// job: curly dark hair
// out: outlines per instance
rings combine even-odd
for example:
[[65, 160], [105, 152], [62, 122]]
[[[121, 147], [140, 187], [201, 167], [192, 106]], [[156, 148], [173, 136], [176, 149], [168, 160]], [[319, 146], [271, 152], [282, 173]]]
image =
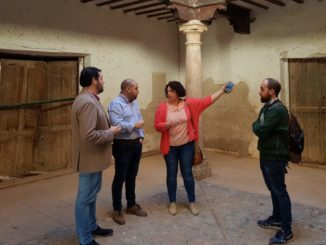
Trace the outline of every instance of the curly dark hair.
[[179, 98], [181, 97], [185, 97], [186, 95], [186, 91], [184, 87], [181, 83], [182, 82], [176, 81], [170, 81], [165, 87], [165, 94], [167, 98], [168, 92], [168, 87], [172, 88], [170, 89], [174, 91], [175, 91]]

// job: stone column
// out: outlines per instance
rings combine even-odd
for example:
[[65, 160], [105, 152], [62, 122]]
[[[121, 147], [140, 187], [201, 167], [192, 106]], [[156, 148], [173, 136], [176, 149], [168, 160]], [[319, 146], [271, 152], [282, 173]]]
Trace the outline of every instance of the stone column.
[[[185, 73], [186, 71], [185, 79], [186, 89], [189, 96], [202, 98], [202, 75], [201, 52], [201, 34], [207, 30], [207, 26], [198, 20], [191, 20], [186, 23], [180, 26], [179, 30], [186, 35], [186, 52]], [[207, 161], [205, 159], [203, 163], [193, 167], [193, 174], [196, 179], [199, 180], [206, 177], [211, 176], [211, 169]], [[204, 137], [202, 124], [200, 119], [199, 130], [199, 144], [203, 150]]]
[[187, 92], [190, 96], [197, 97], [202, 97], [202, 91], [201, 87], [202, 83], [202, 76], [201, 53], [201, 34], [207, 30], [207, 26], [202, 23], [201, 21], [197, 20], [191, 20], [186, 23], [180, 26], [179, 30], [186, 35], [186, 68], [185, 66], [186, 74], [185, 79]]

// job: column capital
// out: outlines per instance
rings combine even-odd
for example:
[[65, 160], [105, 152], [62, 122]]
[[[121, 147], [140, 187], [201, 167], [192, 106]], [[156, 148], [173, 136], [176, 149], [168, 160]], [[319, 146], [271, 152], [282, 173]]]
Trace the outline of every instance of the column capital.
[[203, 21], [204, 20], [210, 20], [215, 17], [215, 12], [218, 10], [226, 10], [226, 0], [170, 0], [171, 4], [170, 8], [176, 8], [180, 19], [185, 21], [194, 20], [194, 19]]
[[191, 20], [183, 24], [179, 27], [179, 31], [184, 32], [182, 33], [195, 32], [202, 33], [208, 30], [207, 26], [200, 21], [198, 20]]

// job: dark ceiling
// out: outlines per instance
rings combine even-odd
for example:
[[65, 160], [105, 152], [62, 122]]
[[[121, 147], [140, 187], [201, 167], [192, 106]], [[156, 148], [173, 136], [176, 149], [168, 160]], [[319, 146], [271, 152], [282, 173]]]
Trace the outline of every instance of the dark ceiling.
[[[216, 10], [214, 15], [208, 19], [202, 20], [205, 24], [210, 24], [215, 19], [220, 16], [228, 19], [233, 28], [236, 33], [246, 34], [250, 34], [250, 25], [255, 19], [252, 14], [256, 11], [268, 11], [273, 7], [277, 7], [281, 8], [290, 3], [300, 4], [304, 4], [304, 0], [225, 0], [225, 8]], [[145, 15], [149, 18], [155, 18], [162, 21], [173, 22], [180, 24], [187, 21], [180, 18], [178, 12], [173, 5], [174, 0], [79, 0], [83, 3], [91, 3], [103, 8], [109, 8], [113, 10], [119, 10], [125, 13], [133, 13], [136, 15]], [[189, 0], [189, 1], [198, 5], [211, 5], [206, 3], [210, 1], [200, 0]], [[188, 1], [183, 0], [184, 2]]]

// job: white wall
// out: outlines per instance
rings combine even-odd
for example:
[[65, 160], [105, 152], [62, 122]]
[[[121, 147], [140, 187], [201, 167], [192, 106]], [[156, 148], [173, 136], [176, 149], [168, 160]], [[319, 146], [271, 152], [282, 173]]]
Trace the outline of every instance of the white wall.
[[[107, 6], [97, 7], [94, 2], [83, 4], [78, 0], [0, 0], [0, 50], [12, 51], [18, 53], [49, 52], [59, 54], [77, 54], [87, 55], [86, 64], [98, 67], [102, 69], [106, 83], [101, 98], [103, 104], [106, 108], [108, 104], [119, 93], [121, 81], [126, 78], [133, 78], [137, 80], [140, 88], [139, 103], [143, 110], [152, 100], [152, 73], [159, 72], [165, 74], [168, 80], [179, 78], [179, 55], [176, 24], [136, 15], [132, 13], [124, 14], [122, 10], [113, 11]], [[152, 146], [147, 145], [145, 151], [158, 149], [158, 143]]]
[[[0, 49], [17, 52], [44, 52], [89, 55], [86, 64], [102, 68], [106, 82], [105, 91], [101, 96], [104, 107], [119, 93], [120, 82], [127, 77], [135, 78], [139, 82], [140, 90], [139, 102], [144, 112], [149, 108], [147, 114], [151, 119], [147, 125], [148, 141], [145, 145], [145, 151], [158, 149], [158, 135], [152, 129], [152, 119], [156, 102], [151, 93], [160, 94], [153, 85], [154, 80], [160, 82], [157, 88], [162, 89], [162, 78], [168, 81], [174, 79], [184, 80], [184, 38], [182, 33], [178, 33], [175, 24], [130, 14], [125, 14], [120, 10], [111, 11], [109, 7], [98, 7], [92, 2], [82, 5], [79, 0], [31, 0], [27, 1], [15, 0], [0, 0]], [[239, 152], [240, 155], [256, 154], [256, 138], [252, 135], [250, 126], [261, 106], [258, 95], [259, 81], [266, 77], [274, 77], [286, 82], [286, 68], [282, 59], [300, 57], [326, 56], [326, 1], [310, 0], [300, 5], [288, 0], [286, 7], [271, 7], [268, 11], [255, 9], [256, 21], [251, 24], [251, 35], [236, 35], [226, 19], [221, 18], [213, 22], [203, 36], [202, 54], [204, 94], [208, 94], [219, 88], [220, 84], [230, 80], [235, 81], [238, 85], [233, 94], [224, 97], [204, 114], [204, 124], [207, 117], [205, 143], [209, 147], [229, 151]], [[286, 101], [286, 84], [285, 83], [283, 97]]]
[[[259, 10], [255, 8], [256, 21], [251, 24], [251, 35], [242, 35], [234, 33], [232, 27], [225, 18], [221, 18], [215, 21], [208, 28], [208, 32], [204, 33], [202, 39], [203, 85], [212, 87], [203, 91], [209, 94], [213, 90], [218, 88], [220, 84], [230, 80], [239, 84], [238, 90], [232, 95], [226, 96], [204, 114], [204, 127], [209, 129], [205, 136], [205, 143], [208, 147], [237, 152], [246, 144], [247, 149], [240, 150], [256, 156], [256, 138], [251, 136], [251, 122], [256, 116], [261, 106], [258, 93], [260, 81], [266, 77], [273, 77], [282, 81], [283, 87], [282, 99], [286, 102], [287, 86], [286, 60], [282, 62], [282, 58], [326, 57], [326, 2], [309, 0], [302, 4], [297, 4], [291, 1], [286, 1], [287, 7], [272, 7], [268, 10]], [[181, 60], [184, 61], [184, 40], [181, 33], [180, 44], [182, 48], [181, 53]], [[245, 138], [242, 145], [237, 143]], [[213, 119], [215, 125], [210, 125]], [[208, 83], [213, 82], [215, 87]], [[243, 132], [248, 130], [249, 134]]]
[[[211, 77], [220, 81], [247, 81], [252, 90], [258, 91], [257, 84], [261, 79], [267, 76], [281, 78], [281, 58], [298, 58], [326, 56], [326, 1], [307, 1], [303, 4], [297, 4], [287, 0], [287, 7], [282, 7], [274, 6], [267, 10], [261, 10], [255, 13], [256, 21], [251, 24], [251, 35], [242, 35], [234, 33], [231, 26], [226, 19], [221, 18], [209, 26], [209, 31], [203, 35], [203, 67], [204, 79]], [[256, 94], [249, 93], [250, 100], [253, 105], [257, 104]]]

